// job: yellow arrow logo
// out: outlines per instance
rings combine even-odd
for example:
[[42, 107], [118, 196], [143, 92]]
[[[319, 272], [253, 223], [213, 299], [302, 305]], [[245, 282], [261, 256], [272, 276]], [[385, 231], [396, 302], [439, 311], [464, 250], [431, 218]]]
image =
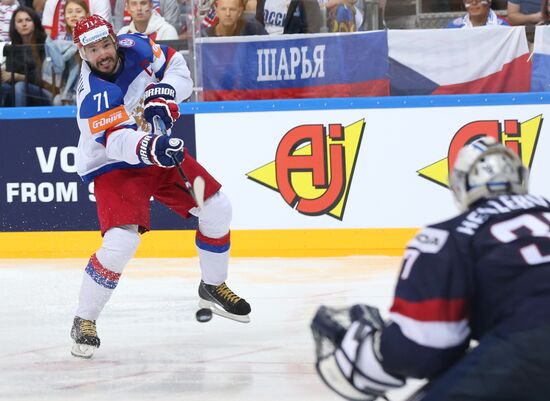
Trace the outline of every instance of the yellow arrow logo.
[[338, 124], [330, 124], [327, 135], [322, 124], [294, 127], [280, 141], [274, 160], [246, 174], [248, 178], [280, 193], [288, 204], [299, 212], [308, 215], [318, 215], [327, 214], [342, 221], [365, 125], [364, 119], [344, 127]]
[[[505, 129], [501, 129], [498, 121], [491, 121], [473, 122], [466, 125], [457, 132], [450, 143], [448, 154], [456, 153], [456, 149], [452, 148], [462, 147], [464, 142], [469, 139], [473, 139], [482, 135], [487, 135], [495, 137], [498, 141], [514, 150], [520, 157], [523, 162], [526, 166], [531, 167], [533, 160], [543, 120], [542, 115], [540, 115], [521, 123], [516, 120], [506, 120], [503, 125]], [[437, 184], [448, 187], [449, 161], [449, 157], [445, 157], [418, 170], [418, 175]], [[454, 143], [460, 138], [459, 144]]]

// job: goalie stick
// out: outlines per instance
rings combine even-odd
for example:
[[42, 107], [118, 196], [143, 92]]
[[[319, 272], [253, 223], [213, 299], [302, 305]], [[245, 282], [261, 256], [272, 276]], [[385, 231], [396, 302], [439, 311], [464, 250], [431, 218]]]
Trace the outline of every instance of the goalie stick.
[[[190, 194], [199, 208], [202, 208], [204, 204], [204, 200], [205, 182], [203, 177], [199, 176], [196, 177], [192, 184], [180, 165], [177, 161], [173, 153], [167, 151], [167, 153], [171, 158], [178, 172], [184, 183], [186, 189]], [[164, 122], [156, 115], [154, 118], [155, 127], [159, 129], [162, 135], [168, 136]], [[182, 187], [176, 184], [178, 187], [183, 189]]]

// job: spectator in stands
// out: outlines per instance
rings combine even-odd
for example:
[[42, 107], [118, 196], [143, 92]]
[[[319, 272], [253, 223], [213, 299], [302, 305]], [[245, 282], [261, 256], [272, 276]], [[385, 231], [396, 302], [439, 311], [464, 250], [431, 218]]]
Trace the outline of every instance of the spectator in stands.
[[32, 8], [22, 6], [15, 11], [10, 22], [10, 36], [11, 44], [4, 47], [4, 54], [6, 58], [5, 67], [1, 72], [2, 90], [2, 97], [1, 102], [3, 106], [35, 106], [51, 104], [52, 97], [51, 93], [43, 88], [41, 82], [41, 70], [45, 55], [43, 46], [46, 38], [46, 34], [38, 15]]
[[227, 36], [267, 35], [265, 28], [254, 18], [247, 18], [243, 15], [245, 7], [242, 0], [217, 0], [215, 4], [218, 21], [212, 26], [203, 30], [203, 36], [220, 37]]
[[285, 1], [277, 0], [257, 0], [256, 17], [265, 27], [266, 31], [270, 34], [316, 33], [320, 32], [322, 20], [319, 2], [316, 0], [291, 0], [289, 4]]
[[[46, 55], [51, 61], [50, 70], [45, 72], [51, 74], [50, 79], [44, 79], [52, 84], [52, 91], [55, 95], [53, 102], [54, 105], [75, 105], [76, 88], [80, 71], [81, 64], [81, 60], [76, 46], [73, 42], [73, 30], [77, 22], [81, 19], [90, 15], [87, 2], [84, 0], [68, 0], [65, 5], [64, 14], [66, 26], [66, 39], [52, 39], [48, 37], [45, 42], [46, 50]], [[47, 68], [46, 62], [43, 67], [43, 70]]]
[[19, 6], [18, 0], [0, 0], [0, 41], [9, 42], [9, 29], [10, 23], [12, 16], [15, 11]]
[[[184, 16], [181, 14], [180, 7], [177, 0], [153, 0], [153, 9], [178, 31], [180, 31], [184, 22]], [[115, 0], [115, 3], [113, 15], [113, 24], [115, 32], [119, 32], [123, 27], [129, 25], [133, 21], [130, 13], [126, 6], [126, 0]]]
[[131, 33], [141, 33], [147, 35], [155, 41], [170, 40], [178, 40], [178, 35], [176, 29], [154, 10], [153, 1], [151, 0], [126, 0], [126, 6], [132, 18], [132, 22], [127, 26], [125, 26], [119, 30], [118, 34]]
[[[319, 33], [321, 29], [322, 20], [320, 8], [319, 4], [317, 0], [291, 0], [286, 15], [284, 22], [284, 27], [283, 34], [309, 33]], [[271, 2], [273, 0], [267, 0], [267, 2]]]
[[464, 5], [467, 11], [465, 15], [452, 20], [447, 26], [447, 28], [471, 28], [483, 26], [508, 26], [510, 25], [508, 21], [495, 13], [491, 8], [491, 0], [464, 0]]
[[[53, 39], [59, 38], [64, 39], [66, 32], [66, 25], [64, 19], [64, 8], [67, 0], [46, 0], [46, 1], [42, 18], [42, 22], [47, 34]], [[110, 0], [86, 0], [91, 14], [96, 14], [101, 16], [110, 22], [112, 14]]]
[[[199, 19], [201, 23], [201, 29], [208, 28], [212, 26], [219, 21], [216, 15], [216, 2], [213, 0], [199, 0], [199, 5], [198, 9]], [[256, 15], [257, 1], [255, 0], [243, 0], [244, 8], [243, 16], [248, 17], [253, 17]], [[190, 0], [179, 0], [183, 2], [187, 2]]]
[[541, 11], [541, 0], [508, 0], [507, 7], [507, 18], [511, 25], [536, 25], [542, 23], [543, 19]]
[[67, 0], [65, 7], [64, 15], [65, 19], [66, 27], [66, 39], [74, 43], [73, 40], [73, 31], [76, 24], [79, 20], [87, 16], [91, 15], [87, 0]]
[[363, 15], [360, 9], [357, 8], [358, 2], [357, 0], [330, 0], [326, 1], [322, 0], [320, 2], [321, 7], [325, 7], [327, 12], [327, 26], [328, 32], [354, 32], [359, 30], [363, 22]]

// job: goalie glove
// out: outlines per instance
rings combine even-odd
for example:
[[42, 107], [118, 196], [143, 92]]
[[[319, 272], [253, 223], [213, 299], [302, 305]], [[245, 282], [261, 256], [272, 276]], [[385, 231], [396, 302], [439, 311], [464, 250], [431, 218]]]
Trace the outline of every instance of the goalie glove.
[[179, 107], [175, 100], [176, 94], [176, 90], [170, 85], [165, 83], [149, 84], [144, 94], [144, 106], [143, 115], [145, 119], [153, 128], [153, 133], [155, 129], [154, 118], [156, 115], [163, 121], [167, 130], [171, 128], [176, 120], [180, 117]]
[[184, 160], [184, 144], [183, 140], [163, 135], [145, 135], [138, 143], [136, 152], [141, 162], [150, 165], [154, 165], [162, 167], [175, 167], [173, 157], [179, 165]]
[[384, 323], [377, 308], [365, 305], [354, 305], [351, 309], [336, 310], [321, 306], [317, 312], [312, 322], [311, 327], [316, 344], [317, 359], [316, 368], [318, 373], [327, 386], [344, 398], [351, 400], [372, 401], [384, 396], [387, 390], [402, 387], [406, 383], [403, 378], [394, 376], [386, 372], [381, 365], [381, 357], [379, 351], [379, 342]]

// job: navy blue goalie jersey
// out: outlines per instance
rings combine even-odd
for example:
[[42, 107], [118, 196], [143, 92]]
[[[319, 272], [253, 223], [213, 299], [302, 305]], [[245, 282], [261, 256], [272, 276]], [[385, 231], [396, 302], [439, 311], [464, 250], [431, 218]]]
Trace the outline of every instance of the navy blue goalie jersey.
[[477, 204], [467, 212], [447, 221], [423, 228], [409, 244], [405, 252], [393, 304], [390, 311], [390, 324], [384, 329], [381, 339], [382, 364], [387, 371], [409, 377], [431, 378], [445, 370], [463, 355], [472, 339], [481, 341], [488, 332], [504, 334], [550, 323], [550, 203], [542, 197], [531, 195], [503, 195]]

